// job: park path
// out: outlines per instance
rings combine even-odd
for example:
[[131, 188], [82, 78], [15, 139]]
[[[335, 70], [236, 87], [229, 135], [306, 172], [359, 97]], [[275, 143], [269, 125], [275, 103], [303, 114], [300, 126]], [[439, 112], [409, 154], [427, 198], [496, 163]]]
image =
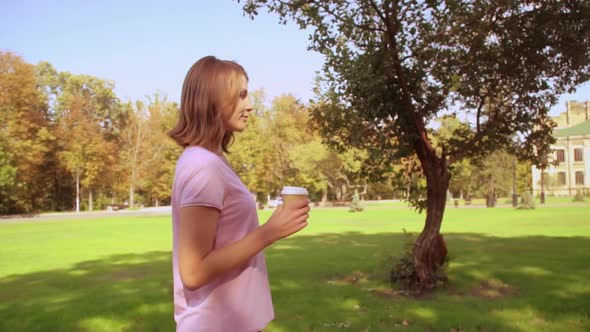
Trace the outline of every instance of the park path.
[[73, 219], [92, 219], [128, 216], [132, 217], [139, 216], [146, 216], [169, 215], [171, 214], [171, 206], [162, 206], [160, 207], [150, 207], [137, 210], [102, 211], [86, 211], [77, 213], [75, 212], [62, 212], [46, 213], [32, 214], [12, 215], [0, 216], [0, 223], [6, 223], [26, 221], [66, 220]]
[[[78, 212], [61, 212], [0, 216], [0, 223], [29, 222], [54, 220], [93, 219], [128, 216], [131, 217], [146, 216], [171, 215], [171, 206], [161, 206], [159, 207], [149, 207], [136, 210], [104, 211]], [[367, 204], [366, 208], [375, 209], [408, 209], [408, 205], [386, 206], [390, 201], [365, 201]], [[573, 202], [569, 203], [548, 203], [544, 205], [536, 204], [537, 208], [563, 207], [590, 206], [590, 202], [586, 202], [576, 203]], [[461, 205], [456, 208], [452, 203], [448, 203], [446, 209], [484, 209], [487, 207], [483, 204]], [[320, 208], [323, 209], [348, 209], [348, 207], [314, 207], [314, 209]], [[496, 207], [501, 208], [511, 208], [511, 204], [497, 204]]]

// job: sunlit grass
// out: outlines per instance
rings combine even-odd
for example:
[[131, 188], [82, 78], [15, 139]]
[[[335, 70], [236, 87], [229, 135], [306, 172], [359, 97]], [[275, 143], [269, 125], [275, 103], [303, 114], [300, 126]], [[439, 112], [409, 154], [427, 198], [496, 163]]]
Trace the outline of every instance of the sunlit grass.
[[[424, 217], [398, 204], [368, 206], [363, 213], [348, 213], [346, 208], [313, 210], [308, 229], [293, 237], [266, 250], [276, 318], [265, 331], [417, 331], [461, 329], [469, 331], [584, 331], [590, 328], [590, 206], [540, 208], [530, 211], [518, 211], [511, 208], [479, 209], [447, 207], [443, 229], [452, 259], [449, 270], [450, 285], [427, 298], [411, 299], [393, 293], [386, 281], [393, 256], [399, 254], [404, 242], [402, 229], [416, 233], [422, 229]], [[55, 221], [0, 223], [0, 331], [172, 331], [171, 246], [170, 216]], [[261, 211], [261, 221], [266, 220], [272, 211]]]

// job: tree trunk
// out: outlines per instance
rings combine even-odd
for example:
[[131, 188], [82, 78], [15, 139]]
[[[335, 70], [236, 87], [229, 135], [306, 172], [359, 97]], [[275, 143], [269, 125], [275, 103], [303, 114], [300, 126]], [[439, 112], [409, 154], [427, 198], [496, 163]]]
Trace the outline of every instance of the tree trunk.
[[495, 207], [495, 192], [494, 179], [493, 175], [490, 175], [489, 178], [488, 186], [488, 190], [486, 202], [486, 206], [489, 207]]
[[134, 204], [134, 185], [133, 180], [131, 184], [130, 183], [129, 194], [129, 207], [132, 208], [133, 208]]
[[327, 185], [326, 188], [322, 189], [322, 193], [321, 204], [319, 205], [323, 206], [326, 206], [327, 202], [328, 190]]
[[[544, 204], [545, 200], [544, 187], [544, 168], [542, 168], [541, 171], [541, 185], [540, 200], [540, 204]], [[534, 196], [534, 193], [533, 194]]]
[[363, 187], [363, 191], [359, 193], [360, 196], [360, 200], [363, 201], [365, 200], [365, 196], [367, 193], [368, 188], [368, 184], [364, 184]]
[[88, 209], [89, 211], [93, 211], [93, 198], [92, 191], [90, 188], [88, 191], [88, 196], [89, 204]]
[[432, 277], [437, 270], [443, 263], [447, 255], [447, 249], [440, 230], [446, 204], [446, 196], [448, 189], [451, 176], [448, 170], [448, 166], [445, 157], [439, 158], [432, 152], [423, 149], [418, 155], [421, 161], [422, 168], [427, 180], [427, 197], [426, 218], [425, 225], [422, 232], [415, 241], [413, 254], [417, 277], [421, 285], [427, 288], [431, 288], [435, 286], [435, 281]]
[[80, 171], [78, 168], [76, 171], [76, 213], [79, 213], [80, 211]]

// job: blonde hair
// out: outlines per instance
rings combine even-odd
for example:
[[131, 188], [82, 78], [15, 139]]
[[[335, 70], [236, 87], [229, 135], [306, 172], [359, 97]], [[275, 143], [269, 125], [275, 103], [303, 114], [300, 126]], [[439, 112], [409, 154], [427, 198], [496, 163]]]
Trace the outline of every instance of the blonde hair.
[[242, 66], [232, 61], [220, 60], [213, 56], [206, 56], [197, 61], [189, 70], [183, 84], [178, 124], [167, 134], [181, 146], [185, 147], [194, 145], [203, 147], [214, 152], [218, 152], [220, 148], [228, 154], [228, 146], [233, 142], [233, 132], [226, 130], [224, 125], [236, 108], [238, 103], [243, 80], [248, 80], [247, 74]]

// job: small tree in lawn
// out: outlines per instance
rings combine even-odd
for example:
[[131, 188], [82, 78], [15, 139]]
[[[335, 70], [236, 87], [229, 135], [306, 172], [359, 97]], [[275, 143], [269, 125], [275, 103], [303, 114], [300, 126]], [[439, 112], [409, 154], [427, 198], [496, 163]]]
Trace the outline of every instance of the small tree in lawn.
[[575, 195], [573, 199], [573, 202], [584, 202], [584, 196], [580, 190], [577, 190]]
[[[549, 107], [555, 104], [559, 94], [570, 91], [590, 78], [590, 2], [581, 0], [564, 1], [554, 0], [541, 1], [523, 0], [483, 1], [431, 0], [322, 0], [245, 0], [244, 11], [254, 17], [262, 7], [278, 14], [282, 23], [292, 20], [311, 32], [309, 48], [324, 55], [325, 61], [313, 104], [312, 116], [326, 142], [340, 149], [354, 147], [366, 149], [371, 155], [363, 171], [373, 175], [392, 170], [391, 165], [400, 158], [416, 156], [427, 183], [426, 198], [414, 196], [413, 203], [420, 209], [426, 209], [425, 226], [416, 240], [413, 252], [417, 281], [425, 287], [433, 287], [433, 277], [446, 256], [446, 248], [440, 233], [452, 165], [466, 157], [480, 158], [501, 147], [533, 161], [532, 155], [549, 149], [553, 124], [548, 115]], [[455, 116], [460, 113], [469, 115], [471, 121], [455, 128], [450, 139], [438, 138], [436, 131], [429, 129], [428, 123], [443, 115]]]
[[518, 209], [535, 209], [534, 197], [531, 194], [528, 190], [527, 190], [522, 193], [522, 196], [521, 201], [518, 207]]
[[355, 189], [355, 191], [352, 197], [351, 206], [350, 204], [349, 212], [360, 212], [364, 210], [360, 202], [360, 199], [359, 194], [357, 189]]

